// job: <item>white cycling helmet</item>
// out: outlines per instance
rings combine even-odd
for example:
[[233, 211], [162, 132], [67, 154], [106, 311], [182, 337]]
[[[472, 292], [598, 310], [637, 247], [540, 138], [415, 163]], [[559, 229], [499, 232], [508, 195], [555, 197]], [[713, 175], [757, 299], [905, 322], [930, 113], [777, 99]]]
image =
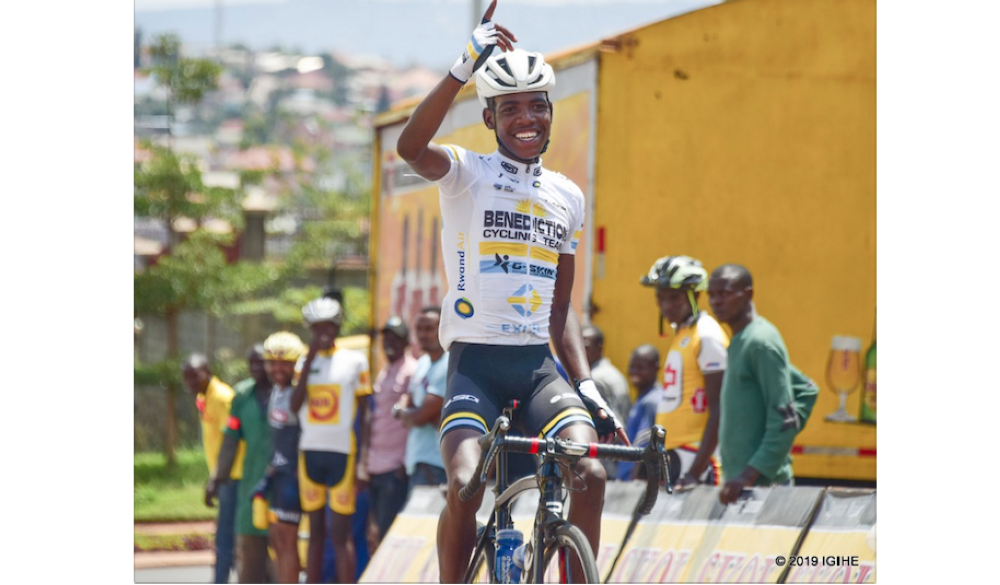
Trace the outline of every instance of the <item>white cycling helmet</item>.
[[503, 95], [540, 91], [549, 92], [555, 88], [555, 77], [552, 67], [546, 63], [542, 54], [518, 49], [506, 52], [496, 50], [477, 71], [476, 88], [479, 100], [484, 107], [488, 107], [487, 99]]
[[303, 319], [308, 326], [316, 323], [329, 321], [339, 326], [342, 322], [343, 315], [340, 303], [333, 299], [324, 297], [313, 300], [302, 308]]

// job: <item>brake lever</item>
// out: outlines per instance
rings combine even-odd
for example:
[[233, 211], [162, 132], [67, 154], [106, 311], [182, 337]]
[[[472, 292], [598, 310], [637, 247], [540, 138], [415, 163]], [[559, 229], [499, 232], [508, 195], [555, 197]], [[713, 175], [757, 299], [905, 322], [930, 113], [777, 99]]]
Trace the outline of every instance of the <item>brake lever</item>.
[[499, 448], [504, 442], [506, 435], [510, 428], [510, 420], [505, 415], [498, 420], [498, 424], [496, 428], [486, 455], [480, 476], [480, 482], [484, 484], [486, 483], [490, 469], [497, 454]]

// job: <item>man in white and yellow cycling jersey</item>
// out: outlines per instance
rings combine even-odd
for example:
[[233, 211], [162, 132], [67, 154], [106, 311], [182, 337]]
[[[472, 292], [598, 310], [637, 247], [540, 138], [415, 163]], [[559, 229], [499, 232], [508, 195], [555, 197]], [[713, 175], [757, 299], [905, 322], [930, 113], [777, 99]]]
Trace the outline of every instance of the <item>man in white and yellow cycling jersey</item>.
[[[450, 352], [447, 389], [442, 415], [440, 447], [448, 478], [447, 504], [439, 523], [437, 545], [441, 582], [460, 582], [470, 559], [476, 536], [475, 514], [481, 504], [482, 490], [470, 502], [460, 502], [458, 492], [470, 479], [482, 452], [475, 439], [486, 433], [511, 398], [523, 401], [514, 425], [528, 436], [560, 437], [582, 442], [609, 441], [618, 435], [628, 444], [620, 423], [599, 394], [591, 376], [577, 317], [570, 305], [576, 246], [584, 223], [584, 194], [571, 180], [544, 167], [540, 158], [548, 143], [552, 120], [551, 96], [556, 77], [542, 55], [512, 48], [517, 37], [491, 19], [496, 6], [495, 0], [449, 74], [428, 95], [413, 114], [396, 144], [399, 155], [421, 176], [439, 184], [443, 224], [441, 235], [448, 287], [441, 314], [440, 342]], [[496, 134], [497, 151], [483, 154], [431, 142], [461, 87], [474, 73], [485, 125]], [[583, 457], [575, 469], [587, 488], [573, 493], [568, 520], [583, 530], [595, 551], [598, 544], [606, 474], [599, 461]], [[570, 376], [579, 382], [578, 392], [558, 375], [549, 345], [550, 340]]]
[[302, 510], [309, 514], [310, 532], [307, 566], [307, 582], [320, 583], [325, 535], [327, 531], [324, 506], [328, 506], [333, 513], [328, 532], [334, 548], [337, 581], [341, 583], [355, 583], [356, 557], [351, 528], [351, 517], [355, 511], [354, 488], [358, 471], [356, 461], [363, 461], [367, 445], [360, 445], [354, 430], [356, 419], [361, 421], [361, 437], [368, 437], [370, 421], [367, 412], [372, 391], [367, 357], [361, 352], [336, 347], [335, 341], [339, 333], [343, 315], [340, 303], [332, 298], [322, 297], [307, 304], [302, 310], [303, 319], [310, 329], [313, 336], [307, 352], [296, 364], [297, 384], [290, 406], [298, 413], [301, 426], [299, 445], [299, 480]]
[[728, 336], [714, 318], [697, 306], [700, 292], [707, 289], [708, 275], [698, 260], [685, 256], [669, 256], [658, 259], [641, 281], [642, 285], [656, 288], [656, 298], [661, 314], [661, 327], [664, 319], [670, 322], [675, 332], [663, 368], [663, 385], [655, 422], [667, 429], [666, 446], [670, 454], [670, 474], [677, 487], [683, 489], [702, 483], [717, 485], [719, 481], [719, 466], [713, 454], [717, 448], [720, 410], [719, 398], [727, 362]]

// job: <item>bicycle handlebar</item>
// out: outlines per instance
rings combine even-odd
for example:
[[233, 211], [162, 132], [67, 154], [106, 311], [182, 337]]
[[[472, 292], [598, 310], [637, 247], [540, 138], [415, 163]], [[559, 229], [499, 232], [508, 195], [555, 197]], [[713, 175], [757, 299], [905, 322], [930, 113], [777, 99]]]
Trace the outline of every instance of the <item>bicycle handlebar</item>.
[[483, 450], [483, 454], [469, 483], [460, 490], [459, 497], [462, 501], [469, 501], [486, 480], [489, 467], [500, 448], [511, 452], [537, 454], [566, 459], [577, 459], [581, 457], [600, 458], [643, 463], [647, 470], [647, 488], [637, 508], [641, 515], [646, 515], [652, 510], [657, 498], [657, 490], [662, 476], [666, 478], [666, 493], [673, 492], [667, 469], [666, 453], [663, 447], [666, 431], [659, 425], [654, 426], [649, 445], [645, 448], [595, 443], [579, 443], [562, 439], [546, 439], [519, 437], [507, 437], [511, 421], [505, 416], [500, 416], [491, 432], [478, 438], [478, 443]]

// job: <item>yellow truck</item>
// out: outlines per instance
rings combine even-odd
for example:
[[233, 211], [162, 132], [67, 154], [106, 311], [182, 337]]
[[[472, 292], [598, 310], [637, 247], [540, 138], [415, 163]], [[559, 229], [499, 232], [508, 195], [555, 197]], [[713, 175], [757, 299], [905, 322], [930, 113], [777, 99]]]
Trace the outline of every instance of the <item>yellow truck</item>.
[[[574, 303], [582, 318], [604, 330], [606, 355], [622, 370], [633, 348], [649, 341], [665, 352], [671, 339], [660, 336], [654, 294], [638, 282], [658, 256], [684, 254], [700, 259], [709, 270], [730, 261], [746, 265], [754, 275], [756, 310], [780, 328], [794, 363], [822, 387], [812, 416], [793, 449], [795, 476], [833, 483], [873, 483], [876, 479], [876, 426], [857, 422], [830, 420], [841, 399], [828, 382], [827, 369], [845, 363], [831, 348], [835, 336], [861, 348], [861, 356], [850, 356], [855, 387], [846, 389], [846, 419], [859, 417], [865, 351], [873, 343], [876, 308], [876, 34], [874, 0], [753, 0], [710, 7], [546, 57], [557, 71], [552, 138], [544, 165], [569, 177], [584, 191], [587, 202], [586, 230], [578, 248]], [[401, 103], [376, 119], [371, 282], [373, 320], [380, 325], [392, 314], [410, 319], [423, 304], [441, 302], [447, 285], [441, 264], [438, 188], [415, 175], [394, 151], [399, 134], [419, 100]], [[483, 126], [481, 108], [471, 83], [457, 97], [435, 140], [487, 153], [495, 149], [494, 135]]]

